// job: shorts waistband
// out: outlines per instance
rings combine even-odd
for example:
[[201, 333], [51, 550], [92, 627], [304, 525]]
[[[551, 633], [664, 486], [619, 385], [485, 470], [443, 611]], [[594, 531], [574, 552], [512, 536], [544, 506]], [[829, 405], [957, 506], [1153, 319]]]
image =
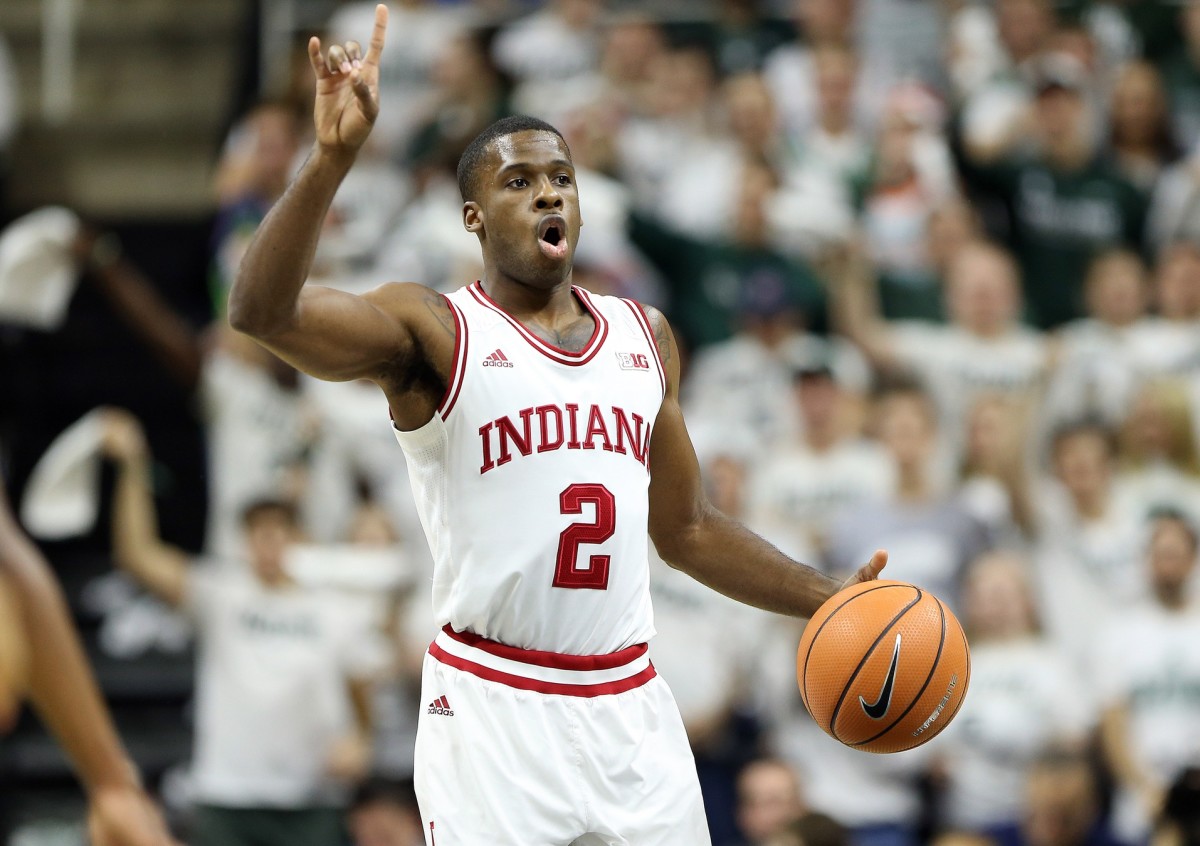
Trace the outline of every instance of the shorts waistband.
[[581, 697], [591, 697], [621, 693], [642, 686], [657, 675], [649, 659], [647, 645], [643, 642], [610, 654], [577, 656], [537, 650], [527, 650], [492, 641], [472, 633], [455, 631], [447, 624], [430, 645], [429, 654], [439, 662], [484, 679], [519, 689], [543, 693]]

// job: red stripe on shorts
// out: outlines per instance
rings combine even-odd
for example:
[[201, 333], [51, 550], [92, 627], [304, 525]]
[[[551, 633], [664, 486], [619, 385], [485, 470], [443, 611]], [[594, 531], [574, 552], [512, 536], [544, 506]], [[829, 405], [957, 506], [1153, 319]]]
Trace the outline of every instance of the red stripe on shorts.
[[592, 684], [574, 684], [550, 682], [527, 678], [496, 670], [448, 653], [434, 642], [429, 647], [429, 654], [442, 663], [484, 679], [515, 688], [546, 694], [553, 694], [588, 698], [597, 696], [623, 693], [641, 686], [657, 675], [654, 666], [650, 665], [635, 675], [614, 681]]
[[553, 669], [579, 671], [615, 669], [630, 663], [645, 654], [649, 648], [646, 643], [637, 644], [613, 653], [597, 655], [570, 655], [538, 650], [527, 650], [492, 641], [473, 633], [455, 631], [447, 624], [442, 630], [452, 639], [495, 656], [531, 665]]

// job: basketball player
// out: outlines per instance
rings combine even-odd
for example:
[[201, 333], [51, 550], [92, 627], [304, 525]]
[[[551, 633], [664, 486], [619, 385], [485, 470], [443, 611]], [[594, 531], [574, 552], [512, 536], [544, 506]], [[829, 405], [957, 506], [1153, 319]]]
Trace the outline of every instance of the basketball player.
[[[570, 152], [554, 127], [530, 118], [502, 119], [475, 138], [458, 164], [464, 226], [481, 241], [485, 278], [446, 297], [415, 284], [391, 283], [362, 296], [305, 284], [323, 216], [378, 114], [377, 83], [388, 12], [380, 5], [367, 55], [353, 42], [323, 50], [315, 37], [308, 46], [317, 84], [315, 110], [317, 145], [287, 192], [268, 215], [247, 253], [229, 300], [230, 322], [305, 372], [330, 380], [371, 379], [384, 390], [436, 563], [433, 588], [435, 615], [444, 626], [426, 655], [414, 776], [429, 846], [616, 844], [696, 846], [709, 843], [695, 768], [674, 702], [645, 654], [653, 628], [648, 590], [647, 530], [665, 561], [733, 598], [784, 614], [810, 616], [841, 584], [791, 560], [708, 504], [678, 405], [679, 355], [663, 316], [629, 301], [592, 295], [570, 284], [581, 220]], [[873, 580], [887, 559], [881, 550], [851, 580]]]
[[16, 524], [0, 486], [0, 734], [13, 727], [19, 702], [27, 694], [47, 726], [64, 746], [86, 790], [89, 803], [88, 829], [93, 846], [167, 846], [172, 843], [160, 818], [139, 785], [137, 775], [117, 735], [85, 660], [81, 645], [69, 623], [65, 602], [44, 560]]

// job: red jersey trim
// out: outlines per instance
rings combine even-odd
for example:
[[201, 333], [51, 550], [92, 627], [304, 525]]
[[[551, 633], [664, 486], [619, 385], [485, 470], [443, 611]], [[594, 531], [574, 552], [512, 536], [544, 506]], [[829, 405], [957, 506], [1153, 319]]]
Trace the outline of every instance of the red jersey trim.
[[594, 684], [575, 684], [551, 682], [527, 678], [489, 668], [449, 653], [433, 642], [429, 648], [430, 655], [440, 662], [483, 679], [518, 689], [542, 693], [588, 698], [622, 693], [642, 686], [658, 674], [652, 664], [635, 675], [619, 680]]
[[468, 347], [468, 336], [467, 323], [458, 306], [443, 294], [451, 311], [455, 326], [455, 337], [454, 356], [451, 376], [447, 384], [445, 392], [437, 408], [443, 420], [447, 418], [454, 406], [461, 391], [465, 373]]
[[652, 353], [657, 369], [664, 398], [666, 397], [667, 389], [666, 372], [656, 343], [653, 336], [653, 331], [647, 316], [639, 303], [635, 301], [622, 298], [622, 302], [632, 311], [636, 320], [644, 335]]
[[484, 291], [480, 282], [478, 280], [467, 288], [478, 303], [503, 317], [530, 345], [553, 361], [570, 366], [580, 366], [592, 360], [602, 347], [608, 335], [608, 322], [594, 306], [583, 289], [573, 286], [572, 291], [592, 316], [595, 324], [592, 335], [583, 349], [578, 352], [568, 351], [546, 342], [531, 332], [522, 324], [509, 314]]
[[646, 654], [648, 647], [647, 643], [636, 644], [613, 653], [596, 655], [571, 655], [539, 650], [528, 650], [489, 640], [475, 633], [454, 631], [448, 623], [441, 630], [454, 640], [498, 657], [536, 666], [560, 670], [581, 671], [614, 669], [628, 664]]

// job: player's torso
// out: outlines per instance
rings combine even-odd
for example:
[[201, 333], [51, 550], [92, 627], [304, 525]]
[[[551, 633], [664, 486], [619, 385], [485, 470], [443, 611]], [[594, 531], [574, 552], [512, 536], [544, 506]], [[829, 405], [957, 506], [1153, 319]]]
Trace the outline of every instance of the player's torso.
[[565, 352], [542, 342], [493, 303], [476, 283], [449, 296], [458, 325], [455, 363], [447, 394], [431, 422], [415, 432], [398, 434], [410, 464], [423, 523], [435, 556], [434, 605], [438, 621], [512, 646], [573, 654], [604, 654], [647, 639], [653, 632], [647, 583], [648, 457], [650, 434], [663, 397], [665, 381], [647, 321], [636, 304], [579, 292], [580, 302], [592, 312], [597, 331], [579, 353]]

